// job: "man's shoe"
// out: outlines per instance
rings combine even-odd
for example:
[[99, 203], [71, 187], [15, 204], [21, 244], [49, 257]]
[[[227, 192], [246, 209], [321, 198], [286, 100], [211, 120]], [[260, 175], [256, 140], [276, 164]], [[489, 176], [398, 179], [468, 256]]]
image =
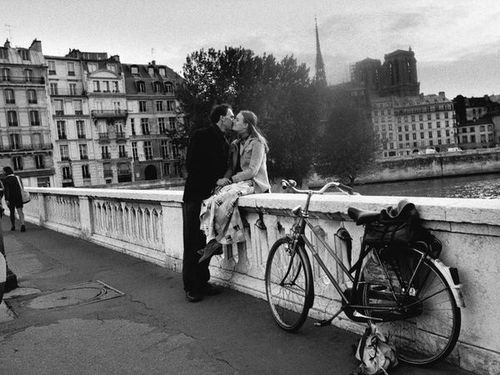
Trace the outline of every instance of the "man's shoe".
[[25, 225], [21, 225], [20, 231], [23, 232], [27, 231], [26, 230]]
[[210, 283], [207, 283], [202, 289], [203, 294], [207, 296], [212, 296], [217, 295], [222, 293], [222, 289], [221, 288]]
[[204, 249], [202, 257], [199, 259], [199, 263], [201, 263], [207, 259], [214, 255], [220, 255], [223, 253], [222, 248], [222, 244], [221, 244], [214, 240], [211, 240]]
[[14, 225], [13, 227], [12, 225], [11, 230], [11, 231], [15, 231], [16, 230]]
[[203, 295], [199, 293], [191, 291], [186, 291], [185, 295], [188, 302], [192, 302], [192, 303], [201, 301], [203, 299]]

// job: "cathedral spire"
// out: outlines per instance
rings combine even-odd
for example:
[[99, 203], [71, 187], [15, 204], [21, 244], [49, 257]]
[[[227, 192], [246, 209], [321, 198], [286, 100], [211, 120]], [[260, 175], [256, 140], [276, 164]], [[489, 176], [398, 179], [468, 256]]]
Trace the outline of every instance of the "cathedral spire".
[[326, 86], [327, 84], [326, 79], [325, 68], [321, 52], [319, 38], [317, 20], [315, 17], [315, 21], [316, 43], [316, 64], [315, 66], [316, 70], [315, 79], [316, 83], [321, 84], [319, 85]]

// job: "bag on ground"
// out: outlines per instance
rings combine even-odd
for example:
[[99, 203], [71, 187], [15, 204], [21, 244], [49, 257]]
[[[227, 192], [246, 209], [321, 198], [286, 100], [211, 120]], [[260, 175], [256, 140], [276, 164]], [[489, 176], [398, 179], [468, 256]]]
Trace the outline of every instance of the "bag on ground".
[[358, 369], [358, 374], [363, 375], [388, 374], [388, 370], [395, 367], [398, 363], [395, 346], [379, 331], [375, 324], [370, 323], [362, 337], [358, 345], [356, 352], [356, 357], [361, 363]]

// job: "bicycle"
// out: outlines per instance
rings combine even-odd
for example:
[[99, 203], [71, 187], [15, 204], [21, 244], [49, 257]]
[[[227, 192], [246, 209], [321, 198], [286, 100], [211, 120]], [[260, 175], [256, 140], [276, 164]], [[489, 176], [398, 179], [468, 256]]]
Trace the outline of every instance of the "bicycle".
[[[268, 256], [265, 273], [266, 295], [274, 320], [285, 331], [296, 332], [304, 323], [315, 299], [313, 276], [307, 248], [340, 295], [342, 306], [331, 318], [314, 324], [318, 326], [328, 325], [343, 312], [350, 320], [386, 326], [396, 347], [399, 360], [410, 365], [429, 365], [447, 356], [453, 349], [458, 339], [461, 322], [460, 307], [464, 307], [457, 270], [430, 256], [430, 248], [424, 243], [413, 243], [407, 246], [371, 246], [362, 241], [358, 259], [353, 266], [345, 264], [330, 246], [316, 232], [309, 218], [309, 205], [313, 195], [322, 194], [333, 187], [346, 194], [355, 194], [351, 188], [338, 182], [327, 183], [318, 191], [297, 189], [294, 180], [282, 180], [282, 188], [307, 195], [305, 205], [292, 209], [292, 214], [297, 218], [290, 233], [277, 240], [272, 246]], [[315, 246], [305, 235], [306, 227], [333, 258], [337, 265], [348, 278], [352, 287], [342, 288], [340, 283], [328, 269]], [[349, 209], [348, 214], [359, 225], [360, 218], [367, 224], [378, 212]], [[369, 254], [382, 269], [376, 281], [366, 267]]]

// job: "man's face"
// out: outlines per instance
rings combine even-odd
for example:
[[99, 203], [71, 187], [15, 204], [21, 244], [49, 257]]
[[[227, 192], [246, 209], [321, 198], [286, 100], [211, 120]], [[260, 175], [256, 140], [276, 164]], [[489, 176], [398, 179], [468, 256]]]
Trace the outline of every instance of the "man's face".
[[222, 118], [222, 125], [221, 129], [224, 133], [225, 132], [231, 129], [233, 124], [234, 116], [233, 110], [229, 108], [227, 111], [226, 115], [223, 117]]

